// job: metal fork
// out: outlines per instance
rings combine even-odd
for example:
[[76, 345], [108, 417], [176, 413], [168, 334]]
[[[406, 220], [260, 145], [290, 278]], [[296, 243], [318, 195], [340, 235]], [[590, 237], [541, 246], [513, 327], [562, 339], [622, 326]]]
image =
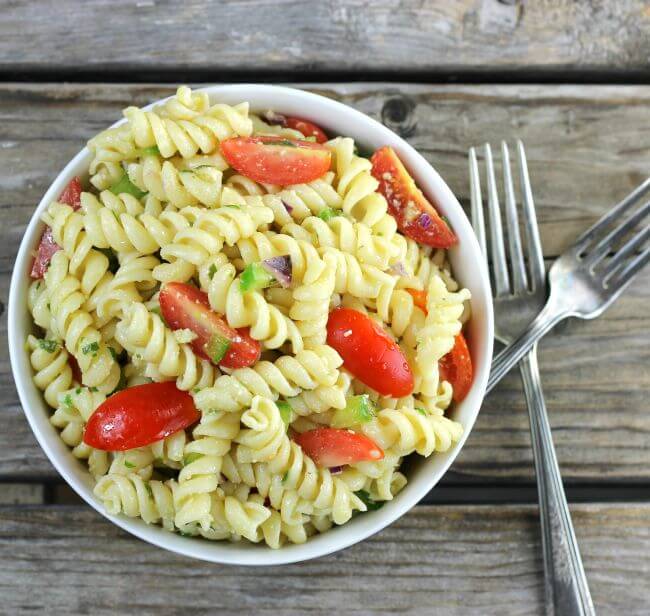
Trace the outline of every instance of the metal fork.
[[[491, 390], [540, 338], [562, 319], [572, 316], [588, 319], [597, 317], [617, 299], [634, 278], [650, 260], [650, 246], [643, 248], [650, 238], [650, 223], [646, 225], [616, 250], [618, 243], [643, 222], [650, 212], [650, 201], [645, 199], [650, 191], [650, 177], [613, 209], [579, 237], [577, 241], [554, 262], [549, 271], [550, 292], [547, 302], [539, 314], [518, 339], [501, 352], [493, 361], [487, 389]], [[621, 218], [629, 213], [627, 220], [621, 222]], [[605, 258], [615, 249], [613, 256]], [[638, 210], [633, 209], [642, 202]]]
[[[518, 141], [517, 146], [528, 269], [524, 258], [508, 147], [504, 141], [501, 145], [507, 230], [507, 250], [504, 241], [491, 146], [487, 143], [484, 148], [487, 177], [489, 230], [494, 284], [495, 324], [496, 337], [505, 344], [512, 343], [543, 308], [546, 297], [545, 270], [523, 143]], [[532, 445], [537, 479], [545, 576], [546, 613], [565, 616], [590, 615], [595, 614], [568, 508], [554, 447], [540, 380], [535, 344], [519, 363], [529, 412]], [[485, 232], [479, 173], [476, 151], [473, 147], [469, 153], [469, 164], [471, 191], [472, 222], [481, 247], [487, 260]]]

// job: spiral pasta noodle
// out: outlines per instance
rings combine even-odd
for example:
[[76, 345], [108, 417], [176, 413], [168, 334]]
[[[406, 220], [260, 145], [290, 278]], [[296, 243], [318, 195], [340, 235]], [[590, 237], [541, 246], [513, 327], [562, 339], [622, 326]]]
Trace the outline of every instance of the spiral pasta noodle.
[[436, 395], [438, 388], [438, 372], [437, 365], [439, 360], [453, 348], [455, 336], [460, 332], [462, 325], [460, 319], [464, 309], [464, 303], [470, 296], [469, 291], [464, 289], [455, 293], [449, 292], [441, 278], [433, 277], [430, 282], [427, 293], [427, 315], [423, 329], [418, 334], [419, 339], [415, 359], [416, 389], [425, 395], [430, 396]]
[[159, 316], [149, 311], [143, 303], [135, 303], [125, 308], [123, 316], [117, 325], [115, 334], [118, 342], [132, 355], [147, 364], [146, 376], [160, 380], [175, 378], [179, 389], [188, 390], [198, 387], [205, 387], [213, 383], [218, 373], [216, 368], [208, 361], [197, 357], [188, 345], [178, 342], [173, 332], [167, 328]]
[[170, 161], [161, 159], [154, 155], [143, 157], [142, 162], [134, 162], [127, 165], [126, 171], [131, 182], [143, 191], [148, 192], [161, 201], [165, 201], [178, 208], [200, 204], [212, 208], [217, 207], [220, 203], [222, 180], [222, 172], [216, 167], [209, 165], [202, 165], [187, 169], [179, 169]]
[[334, 173], [327, 173], [321, 178], [306, 184], [298, 184], [282, 189], [270, 186], [262, 186], [248, 180], [245, 184], [241, 181], [233, 182], [235, 178], [231, 177], [224, 187], [222, 195], [222, 202], [240, 205], [259, 206], [267, 207], [273, 212], [274, 220], [274, 227], [278, 230], [292, 223], [300, 223], [308, 217], [317, 215], [326, 210], [340, 210], [342, 201], [332, 184], [335, 177]]
[[404, 456], [414, 452], [426, 457], [430, 456], [434, 451], [446, 451], [462, 436], [462, 426], [458, 423], [441, 415], [430, 414], [425, 411], [409, 408], [401, 409], [383, 409], [378, 413], [376, 418], [362, 427], [362, 431], [380, 445], [384, 450]]
[[69, 273], [69, 261], [62, 250], [53, 255], [45, 277], [52, 316], [52, 330], [54, 335], [64, 339], [66, 350], [74, 356], [81, 370], [84, 385], [97, 387], [104, 393], [111, 393], [120, 379], [120, 369], [94, 325], [93, 318], [83, 307], [85, 300], [80, 281]]
[[38, 388], [44, 392], [45, 400], [50, 407], [56, 408], [58, 404], [58, 398], [60, 394], [70, 388], [73, 381], [72, 371], [68, 361], [68, 354], [61, 341], [50, 339], [38, 339], [31, 334], [27, 340], [27, 346], [30, 352], [30, 362], [34, 372], [34, 381]]
[[218, 486], [218, 480], [223, 458], [230, 448], [231, 441], [236, 437], [239, 431], [239, 416], [222, 412], [214, 414], [204, 414], [193, 434], [194, 439], [186, 444], [184, 451], [184, 464], [178, 475], [178, 483], [174, 493], [174, 503], [176, 510], [175, 524], [180, 528], [196, 523], [204, 530], [208, 530], [215, 520], [212, 510], [212, 495]]
[[309, 216], [303, 220], [301, 224], [291, 223], [282, 228], [282, 232], [297, 238], [310, 242], [318, 247], [332, 247], [357, 258], [359, 262], [374, 266], [383, 271], [387, 269], [391, 260], [399, 255], [397, 247], [384, 237], [373, 233], [372, 229], [363, 223], [351, 220], [344, 216], [334, 216], [331, 220], [326, 221], [316, 216]]
[[354, 510], [365, 511], [367, 506], [349, 488], [342, 480], [332, 475], [328, 469], [317, 467], [311, 459], [305, 455], [300, 447], [285, 435], [278, 451], [274, 458], [267, 463], [270, 471], [284, 478], [284, 484], [286, 488], [295, 490], [301, 498], [312, 504], [315, 510], [328, 513], [335, 524], [345, 524], [351, 517]]
[[[217, 254], [225, 243], [231, 246], [242, 238], [251, 236], [259, 227], [272, 222], [272, 211], [262, 207], [248, 207], [234, 208], [226, 206], [201, 213], [189, 228], [180, 230], [175, 236], [173, 242], [162, 248], [160, 256], [172, 265], [161, 264], [154, 272], [155, 278], [161, 281], [180, 280], [184, 281], [190, 278], [201, 264], [211, 255]], [[168, 275], [170, 268], [174, 271], [173, 276]]]
[[109, 513], [114, 515], [121, 513], [129, 517], [139, 517], [148, 524], [161, 523], [166, 530], [174, 530], [174, 507], [172, 491], [167, 484], [156, 480], [146, 480], [136, 474], [109, 474], [100, 478], [94, 489], [94, 494], [103, 502], [106, 509]]
[[84, 307], [89, 313], [96, 309], [98, 297], [104, 293], [112, 278], [109, 268], [109, 261], [106, 256], [93, 247], [92, 241], [85, 229], [83, 216], [67, 205], [53, 202], [43, 217], [44, 222], [50, 226], [55, 241], [61, 248], [67, 259], [66, 267], [70, 275], [75, 277], [80, 282], [80, 291], [85, 296]]
[[90, 182], [97, 190], [105, 190], [118, 181], [123, 174], [122, 161], [136, 158], [139, 153], [129, 126], [121, 125], [104, 131], [88, 141], [88, 148], [94, 156], [89, 166]]
[[144, 111], [135, 107], [127, 107], [124, 111], [124, 115], [132, 132], [136, 145], [141, 148], [156, 146], [163, 157], [168, 158], [178, 153], [185, 158], [196, 155], [199, 151], [207, 155], [217, 148], [219, 142], [234, 135], [247, 136], [252, 133], [252, 123], [248, 115], [248, 105], [244, 103], [233, 107], [223, 104], [218, 104], [211, 107], [202, 114], [189, 119], [174, 119], [167, 117], [162, 117], [153, 111]]
[[199, 277], [201, 288], [207, 292], [209, 301], [213, 310], [225, 316], [228, 323], [232, 328], [250, 327], [251, 337], [264, 343], [265, 348], [278, 349], [288, 341], [292, 344], [294, 353], [300, 352], [304, 345], [298, 326], [277, 307], [269, 303], [259, 291], [242, 292], [236, 269], [222, 253], [207, 259], [199, 268]]
[[301, 392], [312, 391], [317, 398], [326, 400], [327, 408], [343, 408], [345, 404], [345, 393], [336, 388], [340, 377], [338, 369], [342, 362], [341, 357], [330, 347], [322, 345], [298, 353], [294, 356], [281, 356], [273, 362], [263, 360], [251, 368], [240, 368], [227, 375], [222, 375], [216, 379], [213, 386], [201, 389], [193, 395], [195, 403], [199, 409], [205, 413], [215, 410], [234, 412], [248, 408], [252, 405], [255, 396], [276, 400], [281, 396], [294, 402]]
[[144, 206], [136, 199], [127, 194], [116, 196], [105, 190], [97, 197], [84, 191], [81, 196], [82, 210], [84, 214], [84, 227], [94, 246], [103, 249], [111, 249], [118, 253], [137, 253], [143, 255], [152, 254], [173, 241], [177, 232], [190, 226], [196, 217], [196, 210], [190, 207], [179, 210], [173, 207], [163, 206], [156, 198], [148, 197]]
[[281, 524], [293, 526], [304, 524], [313, 512], [313, 506], [300, 497], [295, 490], [287, 489], [280, 478], [269, 471], [268, 465], [261, 463], [241, 462], [237, 453], [240, 448], [238, 447], [235, 451], [224, 456], [221, 473], [234, 485], [242, 485], [256, 489], [258, 494], [269, 502], [271, 509], [279, 512]]

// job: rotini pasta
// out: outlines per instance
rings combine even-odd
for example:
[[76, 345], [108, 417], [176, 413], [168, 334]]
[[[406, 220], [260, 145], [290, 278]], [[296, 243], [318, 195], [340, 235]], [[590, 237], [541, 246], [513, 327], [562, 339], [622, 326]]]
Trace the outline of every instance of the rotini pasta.
[[311, 391], [319, 400], [324, 400], [327, 408], [343, 408], [345, 404], [345, 392], [338, 387], [340, 376], [338, 368], [342, 363], [340, 356], [330, 347], [322, 345], [298, 353], [294, 356], [289, 355], [281, 356], [273, 362], [262, 360], [253, 367], [237, 369], [228, 375], [223, 375], [216, 379], [213, 386], [201, 389], [194, 395], [194, 401], [198, 408], [206, 414], [214, 410], [222, 410], [232, 412], [250, 408], [255, 396], [276, 400], [280, 397], [291, 400], [292, 405], [301, 393]]
[[157, 314], [149, 311], [143, 303], [134, 303], [127, 307], [122, 318], [116, 328], [116, 339], [135, 359], [146, 363], [144, 375], [159, 381], [176, 377], [179, 389], [188, 390], [198, 387], [205, 387], [213, 383], [219, 371], [210, 362], [196, 356], [189, 345], [178, 342], [175, 335]]
[[[396, 497], [407, 481], [404, 458], [447, 451], [462, 437], [463, 427], [446, 414], [457, 399], [456, 379], [445, 365], [467, 318], [469, 293], [453, 279], [445, 251], [418, 244], [400, 231], [383, 194], [373, 162], [358, 153], [352, 138], [341, 136], [319, 145], [303, 142], [326, 139], [317, 131], [310, 137], [281, 124], [282, 116], [250, 114], [248, 102], [230, 106], [182, 85], [173, 96], [148, 110], [125, 108], [126, 121], [91, 138], [87, 191], [79, 179], [47, 208], [42, 220], [51, 230], [37, 251], [26, 301], [35, 327], [25, 343], [36, 385], [52, 410], [50, 419], [74, 457], [86, 463], [96, 482], [94, 492], [110, 514], [138, 518], [172, 532], [213, 540], [261, 542], [276, 550], [287, 543], [302, 543]], [[365, 325], [367, 336], [352, 348], [340, 340], [359, 334], [352, 325], [336, 328], [336, 317], [352, 309]], [[409, 389], [383, 386], [401, 377], [393, 368], [408, 371]], [[133, 421], [137, 406], [137, 421], [102, 423], [111, 414]], [[113, 431], [133, 431], [126, 440], [110, 440]], [[372, 367], [379, 377], [364, 369], [379, 348], [379, 360]], [[250, 148], [242, 159], [232, 155], [232, 146]], [[254, 152], [253, 169], [243, 160]], [[311, 148], [310, 160], [299, 157]]]
[[161, 257], [170, 263], [161, 265], [154, 270], [154, 276], [158, 281], [166, 282], [179, 280], [184, 281], [193, 276], [197, 268], [209, 257], [218, 253], [225, 243], [231, 246], [241, 239], [252, 235], [258, 228], [271, 222], [273, 218], [271, 211], [263, 207], [229, 207], [225, 206], [201, 213], [189, 228], [178, 231], [172, 242], [161, 249]]
[[124, 116], [126, 117], [136, 145], [141, 148], [156, 146], [163, 157], [168, 158], [177, 153], [186, 158], [196, 155], [199, 151], [208, 155], [217, 148], [219, 142], [234, 135], [246, 136], [252, 133], [252, 123], [248, 115], [248, 104], [243, 103], [234, 107], [223, 104], [217, 104], [205, 110], [204, 114], [195, 116], [190, 119], [173, 119], [169, 117], [162, 117], [153, 111], [144, 111], [134, 107], [129, 107], [124, 110]]

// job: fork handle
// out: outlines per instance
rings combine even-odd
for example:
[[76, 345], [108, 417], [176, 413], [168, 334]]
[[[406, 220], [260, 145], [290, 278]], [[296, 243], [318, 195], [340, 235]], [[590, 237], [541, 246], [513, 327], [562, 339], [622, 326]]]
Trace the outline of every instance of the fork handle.
[[496, 385], [524, 356], [553, 326], [569, 314], [558, 307], [551, 296], [545, 306], [520, 337], [507, 347], [495, 357], [492, 363], [486, 393], [490, 392]]
[[519, 364], [529, 411], [531, 435], [538, 489], [538, 494], [542, 533], [542, 542], [545, 576], [546, 614], [557, 616], [595, 616], [594, 610], [562, 482], [545, 405], [537, 361], [536, 344]]

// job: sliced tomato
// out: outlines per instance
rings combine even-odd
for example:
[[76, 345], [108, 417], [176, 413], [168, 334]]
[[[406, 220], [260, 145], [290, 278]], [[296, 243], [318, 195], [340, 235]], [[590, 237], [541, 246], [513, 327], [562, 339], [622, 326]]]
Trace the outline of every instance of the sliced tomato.
[[108, 451], [122, 451], [145, 446], [162, 439], [197, 422], [201, 417], [189, 393], [178, 389], [173, 381], [139, 385], [125, 389], [107, 398], [94, 412], [89, 419], [84, 434], [84, 442], [93, 448]]
[[[31, 269], [30, 276], [35, 279], [42, 279], [48, 267], [53, 254], [59, 250], [59, 246], [54, 240], [51, 229], [48, 226], [42, 234], [34, 261]], [[69, 205], [76, 210], [81, 207], [81, 203], [80, 199], [82, 190], [81, 181], [79, 177], [74, 177], [65, 188], [58, 201]]]
[[232, 329], [223, 317], [211, 310], [207, 294], [193, 286], [186, 283], [173, 282], [163, 285], [159, 295], [161, 314], [171, 329], [189, 329], [198, 337], [190, 343], [195, 353], [201, 357], [226, 368], [240, 368], [253, 365], [258, 361], [261, 351], [260, 343], [250, 337], [248, 328]]
[[395, 218], [399, 229], [407, 236], [420, 243], [439, 248], [448, 248], [457, 243], [457, 238], [449, 226], [423, 194], [398, 157], [394, 150], [389, 146], [385, 146], [376, 151], [371, 158], [373, 175], [379, 182], [379, 191], [387, 200], [389, 213]]
[[33, 262], [30, 274], [31, 278], [36, 279], [42, 279], [48, 267], [52, 257], [60, 248], [54, 239], [51, 228], [47, 227], [43, 233], [40, 240], [36, 255]]
[[410, 394], [414, 386], [413, 376], [407, 360], [399, 347], [377, 323], [361, 312], [347, 308], [338, 308], [330, 313], [327, 325], [327, 343], [341, 355], [345, 367], [357, 378], [380, 394], [399, 398]]
[[328, 138], [325, 132], [317, 125], [309, 121], [294, 117], [287, 117], [285, 124], [288, 127], [298, 131], [306, 137], [315, 137], [317, 143], [324, 143], [328, 141]]
[[81, 196], [82, 190], [81, 179], [78, 177], [74, 177], [69, 183], [61, 194], [58, 200], [61, 203], [70, 205], [74, 210], [78, 210], [81, 206]]
[[225, 159], [234, 169], [257, 182], [275, 184], [284, 186], [311, 182], [325, 174], [330, 169], [331, 151], [320, 144], [307, 141], [270, 136], [262, 137], [240, 137], [228, 139], [221, 142], [220, 148]]
[[342, 429], [322, 427], [295, 436], [294, 440], [303, 450], [318, 466], [329, 468], [367, 461], [375, 461], [383, 459], [385, 453], [373, 440], [361, 434], [348, 429]]
[[465, 398], [471, 387], [473, 376], [473, 368], [470, 353], [465, 339], [462, 333], [456, 335], [454, 346], [450, 352], [439, 361], [439, 367], [440, 379], [448, 381], [453, 386], [453, 400], [458, 403]]
[[419, 308], [426, 314], [428, 313], [427, 304], [427, 294], [425, 290], [420, 290], [409, 288], [405, 289], [413, 298], [415, 306]]

